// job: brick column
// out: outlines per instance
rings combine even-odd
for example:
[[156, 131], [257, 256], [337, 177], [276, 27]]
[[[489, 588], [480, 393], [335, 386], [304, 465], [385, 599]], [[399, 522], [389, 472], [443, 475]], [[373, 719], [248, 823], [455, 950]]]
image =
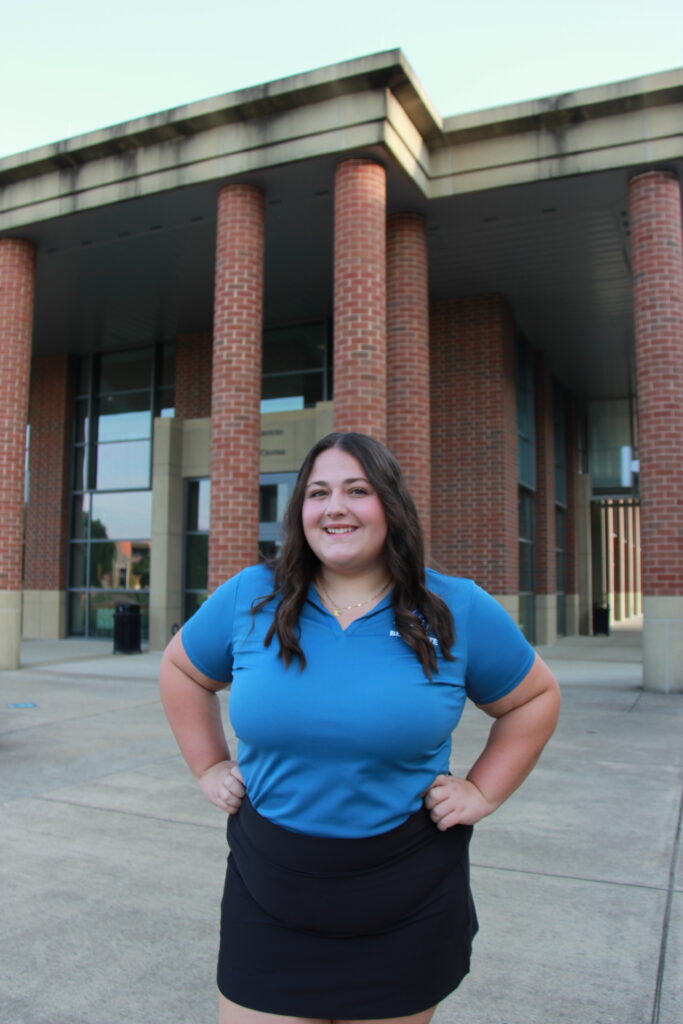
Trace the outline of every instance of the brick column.
[[13, 669], [19, 666], [20, 659], [25, 447], [28, 404], [35, 278], [35, 255], [33, 246], [25, 240], [0, 239], [0, 519], [2, 523], [0, 546], [0, 669]]
[[386, 441], [386, 176], [383, 167], [369, 160], [351, 159], [338, 164], [335, 179], [334, 278], [334, 430], [354, 430], [369, 434], [381, 441]]
[[519, 581], [516, 386], [514, 326], [509, 307], [500, 295], [486, 295], [458, 300], [445, 300], [433, 306], [431, 320], [432, 547], [435, 567], [449, 573], [470, 576], [501, 601], [516, 619], [518, 615], [518, 585]]
[[683, 535], [683, 322], [683, 242], [680, 187], [674, 175], [654, 170], [637, 176], [630, 183], [630, 208], [637, 389], [638, 399], [642, 553], [644, 682], [647, 689], [683, 693]]
[[546, 355], [537, 352], [535, 359], [534, 373], [535, 393], [534, 399], [536, 439], [536, 490], [535, 503], [536, 525], [536, 556], [535, 569], [536, 591], [536, 644], [553, 644], [557, 638], [556, 555], [555, 482], [554, 420], [553, 415], [553, 384], [551, 371]]
[[29, 462], [30, 484], [26, 514], [23, 613], [23, 634], [28, 637], [59, 638], [66, 634], [66, 569], [68, 538], [69, 466], [72, 414], [72, 397], [70, 363], [68, 353], [35, 358], [32, 366], [29, 411], [30, 433], [30, 455]]
[[428, 552], [430, 544], [431, 522], [431, 495], [430, 434], [429, 325], [427, 247], [424, 218], [413, 214], [401, 214], [389, 218], [387, 240], [387, 443], [399, 461], [418, 509]]
[[225, 186], [218, 195], [211, 407], [212, 419], [211, 462], [211, 512], [209, 550], [209, 590], [214, 590], [219, 584], [242, 568], [258, 560], [259, 461], [264, 240], [264, 200], [259, 188], [242, 184]]
[[565, 425], [566, 489], [566, 525], [565, 548], [565, 590], [567, 635], [579, 634], [579, 607], [578, 526], [583, 510], [577, 509], [578, 495], [577, 479], [578, 469], [578, 415], [575, 396], [567, 395]]
[[208, 333], [180, 336], [176, 339], [175, 354], [175, 418], [182, 419], [210, 417], [211, 412], [212, 342], [212, 336]]

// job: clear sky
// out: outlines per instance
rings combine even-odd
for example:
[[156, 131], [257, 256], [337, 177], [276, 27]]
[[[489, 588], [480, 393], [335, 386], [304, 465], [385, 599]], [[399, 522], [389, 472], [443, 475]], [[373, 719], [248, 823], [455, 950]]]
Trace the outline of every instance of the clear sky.
[[543, 96], [683, 66], [683, 0], [393, 0], [239, 0], [120, 0], [107, 4], [85, 0], [4, 0], [0, 29], [0, 157], [178, 105], [386, 49], [401, 47], [441, 116]]

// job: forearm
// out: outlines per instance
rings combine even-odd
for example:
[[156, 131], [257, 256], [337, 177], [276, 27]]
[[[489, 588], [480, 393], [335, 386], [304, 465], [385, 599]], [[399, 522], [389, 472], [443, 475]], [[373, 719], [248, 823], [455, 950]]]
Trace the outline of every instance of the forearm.
[[555, 728], [559, 710], [559, 692], [556, 687], [551, 687], [528, 702], [511, 710], [494, 721], [485, 748], [467, 775], [467, 779], [478, 788], [493, 810], [500, 806], [521, 784], [531, 771]]
[[163, 707], [181, 752], [193, 774], [198, 778], [211, 766], [231, 757], [222, 724], [218, 694], [207, 689], [192, 679], [166, 655], [162, 662], [160, 689]]

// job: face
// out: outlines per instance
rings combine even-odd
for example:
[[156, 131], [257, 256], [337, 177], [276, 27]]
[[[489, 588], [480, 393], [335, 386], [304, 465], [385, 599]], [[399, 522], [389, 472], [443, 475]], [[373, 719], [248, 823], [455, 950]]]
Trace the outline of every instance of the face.
[[307, 484], [302, 511], [303, 530], [309, 545], [322, 564], [329, 570], [345, 574], [354, 574], [374, 569], [383, 564], [383, 552], [387, 534], [386, 516], [380, 500], [357, 459], [342, 450], [331, 448], [319, 454], [314, 463]]

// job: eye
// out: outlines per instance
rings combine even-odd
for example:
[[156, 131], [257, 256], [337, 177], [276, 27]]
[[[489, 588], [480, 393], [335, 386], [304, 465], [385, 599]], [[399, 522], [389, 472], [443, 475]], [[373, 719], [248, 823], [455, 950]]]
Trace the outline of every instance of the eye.
[[369, 494], [369, 490], [367, 488], [360, 486], [351, 489], [350, 492], [352, 495], [365, 496]]
[[310, 491], [307, 495], [308, 498], [316, 498], [325, 496], [326, 492], [323, 488], [317, 488]]

